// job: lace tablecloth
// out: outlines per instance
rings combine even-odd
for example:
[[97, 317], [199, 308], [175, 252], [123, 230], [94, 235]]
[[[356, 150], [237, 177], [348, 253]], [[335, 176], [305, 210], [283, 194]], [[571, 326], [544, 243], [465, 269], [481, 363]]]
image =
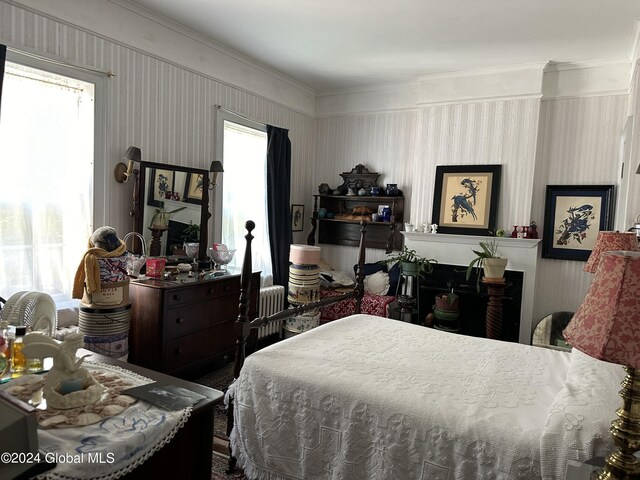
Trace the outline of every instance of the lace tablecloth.
[[[231, 436], [232, 448], [248, 478], [378, 480], [393, 478], [440, 480], [485, 479], [499, 480], [540, 479], [543, 473], [563, 471], [565, 460], [596, 436], [599, 452], [613, 445], [607, 441], [609, 422], [582, 422], [579, 438], [566, 428], [558, 399], [564, 396], [565, 378], [571, 364], [571, 354], [524, 345], [452, 334], [393, 320], [365, 315], [357, 315], [327, 324], [249, 355], [235, 386], [235, 427]], [[615, 389], [602, 400], [592, 397], [599, 393], [592, 390], [590, 400], [602, 405], [615, 396]], [[541, 440], [544, 436], [545, 459], [541, 459]], [[611, 417], [617, 404], [614, 400], [607, 412]], [[581, 415], [574, 404], [568, 414]], [[598, 375], [611, 375], [610, 370], [600, 371]]]
[[[147, 402], [140, 400], [121, 412], [112, 416], [104, 415], [102, 419], [92, 424], [79, 427], [68, 426], [64, 428], [38, 428], [39, 447], [47, 458], [57, 462], [58, 467], [37, 478], [44, 479], [76, 479], [81, 480], [98, 478], [102, 480], [115, 479], [131, 471], [149, 458], [172, 439], [189, 418], [192, 408], [190, 407], [177, 411], [170, 411], [156, 407]], [[99, 363], [85, 362], [85, 365], [94, 376], [103, 375], [111, 375], [119, 377], [124, 385], [135, 386], [152, 383], [152, 380], [116, 366]], [[13, 382], [9, 382], [4, 388], [10, 388]]]

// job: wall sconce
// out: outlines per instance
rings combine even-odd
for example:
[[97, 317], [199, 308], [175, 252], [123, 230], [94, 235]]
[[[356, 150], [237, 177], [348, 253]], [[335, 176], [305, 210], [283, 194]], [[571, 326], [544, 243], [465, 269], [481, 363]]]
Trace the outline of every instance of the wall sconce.
[[128, 148], [123, 156], [124, 159], [128, 160], [127, 164], [120, 162], [116, 165], [114, 171], [114, 175], [116, 182], [121, 183], [126, 182], [131, 175], [134, 174], [134, 162], [141, 162], [141, 152], [140, 148], [133, 146], [128, 147]]
[[209, 171], [212, 173], [210, 182], [209, 183], [209, 188], [210, 190], [214, 189], [217, 185], [218, 175], [224, 172], [223, 166], [220, 161], [214, 160], [211, 164]]

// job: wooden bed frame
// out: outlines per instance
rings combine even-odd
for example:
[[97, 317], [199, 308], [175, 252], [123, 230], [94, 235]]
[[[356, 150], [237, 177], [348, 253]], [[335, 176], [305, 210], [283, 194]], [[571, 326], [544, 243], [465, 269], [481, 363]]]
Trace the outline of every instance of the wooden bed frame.
[[[317, 301], [284, 310], [275, 314], [250, 320], [248, 313], [250, 309], [250, 298], [252, 271], [252, 258], [251, 245], [253, 238], [252, 232], [255, 227], [254, 221], [248, 220], [245, 225], [247, 232], [245, 236], [246, 242], [246, 249], [241, 272], [241, 288], [239, 304], [239, 316], [235, 323], [236, 345], [234, 372], [234, 379], [238, 378], [246, 357], [245, 350], [248, 337], [253, 329], [257, 329], [272, 322], [279, 321], [296, 316], [308, 311], [352, 298], [356, 300], [355, 313], [361, 313], [361, 304], [364, 293], [364, 276], [366, 221], [361, 221], [360, 238], [356, 278], [356, 284], [353, 290], [338, 296], [325, 298]], [[227, 414], [227, 436], [229, 437], [233, 428], [234, 420], [233, 397], [229, 403]], [[229, 467], [226, 473], [231, 473], [235, 467], [236, 461], [229, 443]]]

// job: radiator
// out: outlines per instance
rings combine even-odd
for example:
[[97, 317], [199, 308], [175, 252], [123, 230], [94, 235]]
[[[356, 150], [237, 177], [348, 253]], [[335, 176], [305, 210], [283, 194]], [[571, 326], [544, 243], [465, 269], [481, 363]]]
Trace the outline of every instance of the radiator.
[[[267, 316], [283, 311], [285, 290], [283, 286], [277, 285], [261, 288], [259, 294], [259, 306], [258, 313], [260, 317]], [[284, 319], [280, 321], [272, 322], [265, 326], [260, 327], [258, 331], [258, 339], [277, 333], [281, 338], [284, 323]]]

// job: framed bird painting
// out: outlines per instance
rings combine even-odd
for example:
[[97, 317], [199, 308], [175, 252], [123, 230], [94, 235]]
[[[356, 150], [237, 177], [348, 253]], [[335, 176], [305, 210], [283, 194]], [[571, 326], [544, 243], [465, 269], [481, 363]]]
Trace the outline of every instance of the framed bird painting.
[[614, 185], [548, 185], [546, 191], [545, 214], [542, 248], [542, 257], [547, 258], [582, 261], [587, 260], [595, 244], [599, 231], [611, 230], [613, 226], [614, 198]]
[[501, 165], [454, 165], [450, 166], [437, 166], [433, 207], [432, 221], [438, 224], [438, 233], [477, 235], [491, 235], [495, 230], [496, 217], [499, 197], [501, 173]]

